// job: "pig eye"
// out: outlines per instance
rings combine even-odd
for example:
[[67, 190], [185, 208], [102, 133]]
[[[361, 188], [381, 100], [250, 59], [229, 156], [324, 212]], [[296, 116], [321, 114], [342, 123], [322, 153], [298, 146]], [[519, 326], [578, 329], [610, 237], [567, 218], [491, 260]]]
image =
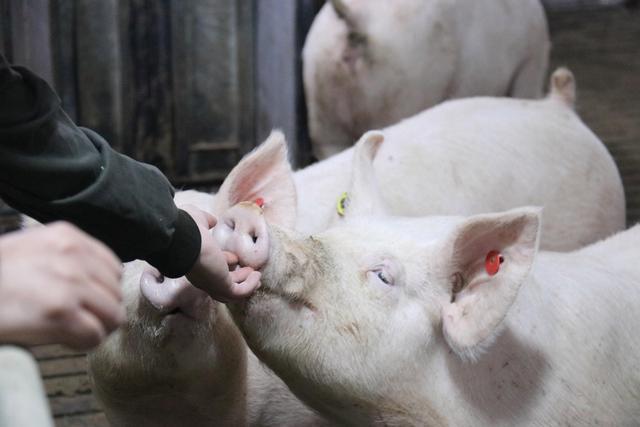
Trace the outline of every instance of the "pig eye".
[[392, 286], [393, 285], [393, 281], [391, 276], [383, 269], [377, 269], [372, 271], [372, 272], [378, 279], [379, 280], [386, 285]]
[[383, 271], [378, 271], [377, 273], [377, 277], [384, 283], [388, 285], [390, 285], [390, 281], [385, 275]]

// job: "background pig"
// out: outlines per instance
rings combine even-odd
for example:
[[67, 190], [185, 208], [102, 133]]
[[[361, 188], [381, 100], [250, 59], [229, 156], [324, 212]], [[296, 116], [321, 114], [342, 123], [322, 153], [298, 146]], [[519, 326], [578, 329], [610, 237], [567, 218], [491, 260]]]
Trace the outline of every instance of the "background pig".
[[313, 22], [303, 49], [303, 78], [308, 110], [309, 127], [315, 155], [321, 160], [353, 144], [366, 130], [387, 126], [447, 99], [482, 95], [509, 96], [528, 98], [540, 96], [548, 62], [549, 40], [544, 11], [538, 0], [393, 0], [333, 0], [326, 3]]
[[[576, 86], [572, 75], [567, 69], [559, 69], [551, 76], [549, 96], [542, 100], [523, 100], [484, 97], [449, 101], [383, 130], [384, 140], [373, 161], [374, 173], [384, 205], [391, 214], [412, 216], [431, 215], [465, 215], [501, 210], [532, 204], [544, 206], [545, 214], [541, 244], [544, 249], [571, 250], [606, 237], [625, 227], [625, 202], [621, 179], [613, 160], [602, 143], [582, 122], [573, 110]], [[304, 234], [312, 234], [327, 228], [335, 219], [337, 202], [348, 187], [352, 170], [353, 148], [293, 173], [287, 158], [286, 144], [281, 132], [273, 132], [267, 141], [243, 158], [225, 180], [213, 202], [212, 213], [218, 215], [239, 202], [263, 199], [266, 211], [277, 210], [280, 216], [295, 216], [294, 210], [281, 209], [279, 200], [288, 198], [297, 211], [296, 229]], [[378, 134], [366, 134], [363, 143], [370, 138], [379, 139]]]
[[[123, 282], [128, 321], [89, 357], [91, 375], [95, 393], [111, 423], [115, 426], [279, 426], [322, 425], [323, 420], [296, 399], [282, 382], [259, 362], [247, 348], [243, 339], [230, 318], [225, 306], [212, 300], [202, 291], [190, 285], [185, 278], [175, 279], [162, 278], [157, 270], [142, 261], [126, 264]], [[206, 194], [189, 191], [176, 194], [177, 203], [192, 203], [203, 209], [210, 209], [213, 197]]]
[[[384, 204], [391, 214], [412, 216], [433, 215], [466, 215], [507, 209], [525, 205], [544, 205], [545, 213], [541, 242], [543, 249], [570, 250], [603, 238], [625, 227], [625, 205], [623, 188], [616, 166], [603, 144], [581, 121], [572, 109], [576, 86], [569, 70], [561, 69], [552, 74], [550, 95], [545, 100], [521, 100], [502, 98], [477, 98], [449, 101], [383, 130], [384, 140], [373, 162], [374, 172]], [[278, 209], [280, 198], [294, 198], [293, 187], [297, 192], [297, 230], [305, 234], [313, 234], [328, 227], [335, 217], [337, 200], [348, 187], [352, 170], [353, 148], [295, 173], [291, 182], [291, 171], [287, 161], [284, 139], [280, 133], [274, 133], [265, 143], [243, 159], [227, 178], [215, 200], [214, 213], [218, 214], [239, 202], [263, 197], [266, 210]], [[295, 212], [279, 209], [279, 215], [291, 216]], [[370, 138], [379, 139], [374, 133], [363, 136], [363, 143]]]
[[[538, 253], [540, 210], [530, 208], [466, 217], [384, 218], [356, 217], [312, 237], [292, 238], [280, 227], [266, 228], [264, 220], [279, 222], [278, 218], [247, 202], [230, 209], [223, 219], [243, 224], [222, 242], [231, 248], [246, 237], [246, 230], [252, 226], [258, 240], [265, 240], [267, 249], [251, 255], [262, 268], [261, 288], [247, 301], [234, 307], [233, 314], [253, 351], [274, 370], [303, 401], [338, 423], [348, 425], [442, 425], [463, 426], [634, 425], [640, 417], [640, 346], [636, 326], [640, 320], [640, 226], [573, 253]], [[246, 249], [238, 254], [243, 259]]]

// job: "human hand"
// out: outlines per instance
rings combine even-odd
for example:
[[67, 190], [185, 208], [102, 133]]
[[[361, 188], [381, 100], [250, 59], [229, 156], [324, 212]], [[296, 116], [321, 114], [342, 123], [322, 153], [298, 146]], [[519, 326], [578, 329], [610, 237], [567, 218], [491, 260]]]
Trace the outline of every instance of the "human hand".
[[195, 286], [205, 291], [213, 298], [222, 302], [243, 299], [252, 294], [260, 285], [260, 272], [254, 270], [250, 267], [244, 267], [237, 269], [232, 269], [238, 264], [238, 257], [234, 254], [221, 250], [209, 230], [218, 222], [214, 216], [191, 205], [186, 205], [180, 207], [194, 219], [201, 233], [202, 245], [201, 253], [192, 269], [186, 275], [187, 279]]
[[116, 257], [105, 245], [68, 223], [59, 222], [50, 225], [9, 233], [0, 237], [0, 342], [27, 345], [59, 343], [80, 350], [87, 350], [97, 345], [126, 319], [120, 287], [122, 265]]

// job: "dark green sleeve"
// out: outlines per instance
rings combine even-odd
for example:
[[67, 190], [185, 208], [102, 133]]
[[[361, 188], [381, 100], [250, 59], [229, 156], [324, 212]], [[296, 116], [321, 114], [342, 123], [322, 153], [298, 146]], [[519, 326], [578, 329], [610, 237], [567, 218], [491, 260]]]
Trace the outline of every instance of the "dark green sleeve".
[[193, 265], [200, 251], [200, 234], [195, 223], [187, 213], [176, 208], [173, 199], [174, 190], [162, 173], [155, 167], [138, 162], [114, 151], [103, 138], [91, 130], [77, 127], [62, 110], [59, 99], [47, 83], [25, 68], [9, 66], [0, 53], [0, 196], [10, 205], [42, 222], [48, 222], [60, 219], [70, 221], [107, 244], [124, 261], [143, 258], [169, 277], [177, 277], [185, 274]]

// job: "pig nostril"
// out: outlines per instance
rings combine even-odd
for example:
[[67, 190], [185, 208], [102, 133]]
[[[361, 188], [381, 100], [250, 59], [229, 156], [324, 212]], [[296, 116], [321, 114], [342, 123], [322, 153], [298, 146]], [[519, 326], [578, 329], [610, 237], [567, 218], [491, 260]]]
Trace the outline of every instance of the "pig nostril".
[[249, 233], [250, 236], [254, 244], [257, 242], [258, 238], [258, 237], [255, 231], [253, 231]]

